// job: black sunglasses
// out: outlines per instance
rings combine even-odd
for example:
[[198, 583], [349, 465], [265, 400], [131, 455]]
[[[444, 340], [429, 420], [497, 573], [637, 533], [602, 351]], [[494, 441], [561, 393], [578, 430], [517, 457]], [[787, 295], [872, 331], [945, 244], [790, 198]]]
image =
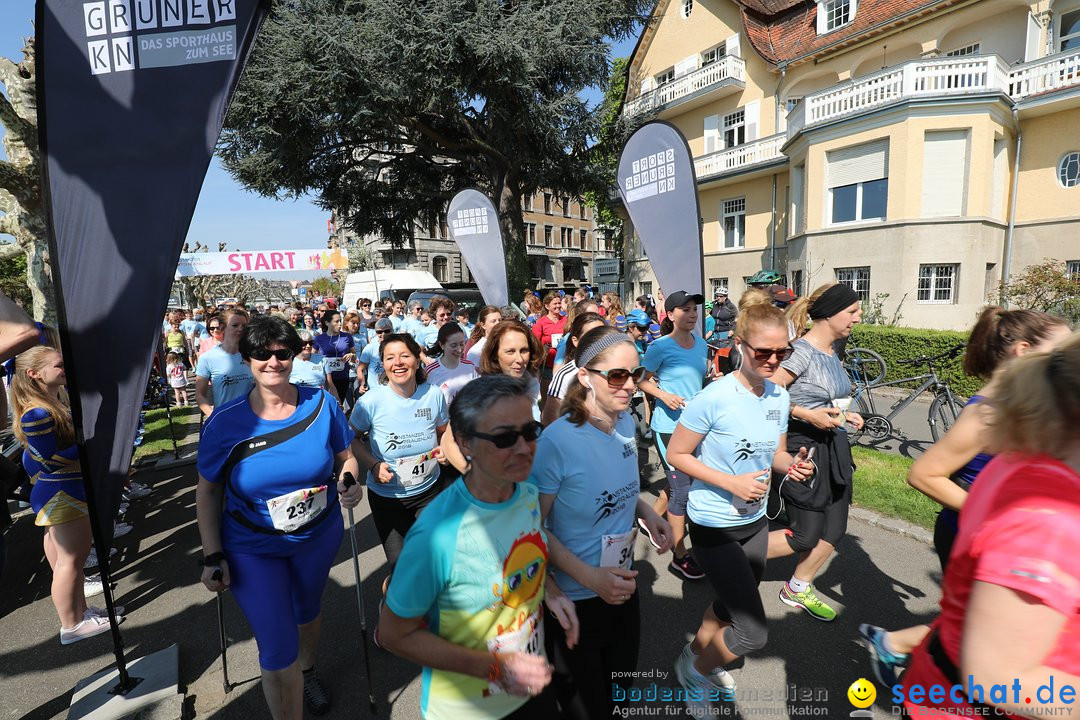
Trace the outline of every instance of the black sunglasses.
[[619, 388], [623, 387], [628, 379], [632, 378], [635, 384], [640, 383], [647, 369], [642, 366], [638, 366], [632, 369], [618, 368], [614, 368], [607, 370], [599, 370], [591, 368], [586, 368], [587, 371], [595, 373], [604, 377], [607, 381], [609, 387], [615, 388]]
[[533, 442], [537, 440], [541, 434], [543, 427], [539, 422], [532, 422], [518, 430], [512, 430], [496, 434], [490, 434], [477, 432], [473, 432], [472, 436], [490, 441], [499, 449], [506, 449], [515, 445], [520, 437], [524, 438], [526, 442]]
[[765, 362], [775, 355], [779, 361], [783, 361], [787, 359], [792, 355], [794, 351], [793, 347], [789, 345], [783, 348], [769, 349], [761, 349], [755, 348], [743, 339], [743, 344], [748, 348], [753, 351], [755, 360], [759, 362]]
[[279, 361], [285, 362], [293, 359], [295, 355], [292, 350], [285, 348], [274, 350], [263, 348], [257, 348], [249, 353], [249, 358], [259, 361], [268, 361], [271, 357], [275, 357]]
[[210, 326], [209, 325], [208, 330], [213, 331], [221, 329], [221, 326], [219, 325], [215, 326]]

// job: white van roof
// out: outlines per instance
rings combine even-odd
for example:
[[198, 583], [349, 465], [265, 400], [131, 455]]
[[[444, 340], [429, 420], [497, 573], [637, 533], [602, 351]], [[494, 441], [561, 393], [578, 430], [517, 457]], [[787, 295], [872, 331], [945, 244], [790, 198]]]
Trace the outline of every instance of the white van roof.
[[441, 289], [442, 285], [430, 272], [420, 270], [379, 269], [352, 273], [347, 276], [343, 292], [343, 307], [353, 309], [358, 298], [365, 297], [375, 299], [391, 290]]

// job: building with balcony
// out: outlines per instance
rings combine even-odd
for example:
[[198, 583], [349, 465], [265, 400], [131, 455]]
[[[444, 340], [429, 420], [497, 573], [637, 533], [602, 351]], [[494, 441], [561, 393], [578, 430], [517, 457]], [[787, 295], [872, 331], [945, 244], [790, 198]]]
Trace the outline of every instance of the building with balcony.
[[[763, 268], [778, 268], [799, 295], [833, 279], [851, 285], [867, 302], [886, 294], [884, 314], [900, 313], [902, 325], [965, 329], [1001, 282], [1048, 257], [1060, 262], [1063, 273], [1080, 261], [1080, 66], [1080, 0], [660, 0], [631, 57], [624, 114], [672, 122], [686, 137], [693, 155], [702, 219], [706, 289], [725, 284], [736, 298], [745, 287], [744, 279]], [[627, 274], [631, 294], [653, 290], [656, 281], [635, 241]]]
[[[550, 191], [542, 191], [523, 197], [524, 236], [520, 239], [526, 246], [533, 287], [540, 288], [592, 282], [594, 259], [615, 257], [609, 233], [597, 228], [593, 210], [579, 199]], [[342, 229], [333, 239], [340, 244], [362, 246], [373, 255], [376, 267], [426, 270], [442, 283], [473, 282], [469, 269], [450, 234], [444, 214], [415, 222], [413, 237], [402, 245], [395, 245], [378, 236], [355, 238]]]

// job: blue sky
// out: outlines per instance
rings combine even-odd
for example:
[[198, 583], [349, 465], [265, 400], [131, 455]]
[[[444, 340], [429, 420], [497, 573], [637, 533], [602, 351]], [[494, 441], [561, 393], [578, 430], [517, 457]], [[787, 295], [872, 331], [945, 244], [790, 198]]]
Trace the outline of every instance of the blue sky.
[[[310, 200], [282, 201], [260, 197], [241, 188], [221, 166], [215, 157], [206, 177], [189, 232], [188, 240], [193, 243], [197, 241], [216, 249], [218, 241], [227, 242], [230, 249], [269, 249], [325, 247], [327, 222], [330, 213], [317, 208]], [[34, 0], [0, 0], [0, 55], [16, 60], [21, 58], [22, 39], [33, 33]], [[614, 57], [629, 55], [636, 39], [630, 39], [614, 47]], [[599, 101], [599, 93], [595, 91], [586, 94], [591, 101]], [[0, 241], [7, 241], [9, 236], [0, 236]]]

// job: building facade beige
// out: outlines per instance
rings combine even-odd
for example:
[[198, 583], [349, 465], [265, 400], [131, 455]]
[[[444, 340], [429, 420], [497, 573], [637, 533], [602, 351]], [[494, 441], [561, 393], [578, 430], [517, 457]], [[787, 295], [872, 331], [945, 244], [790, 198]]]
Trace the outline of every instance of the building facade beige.
[[[736, 297], [745, 287], [745, 279], [762, 268], [777, 268], [800, 295], [831, 280], [849, 284], [868, 302], [908, 326], [966, 329], [1003, 280], [1048, 257], [1060, 262], [1063, 273], [1080, 269], [1080, 31], [1080, 0], [660, 0], [631, 58], [624, 114], [670, 121], [686, 136], [694, 158], [702, 223], [706, 288], [726, 285]], [[633, 293], [654, 290], [655, 281], [635, 241], [626, 274]]]

